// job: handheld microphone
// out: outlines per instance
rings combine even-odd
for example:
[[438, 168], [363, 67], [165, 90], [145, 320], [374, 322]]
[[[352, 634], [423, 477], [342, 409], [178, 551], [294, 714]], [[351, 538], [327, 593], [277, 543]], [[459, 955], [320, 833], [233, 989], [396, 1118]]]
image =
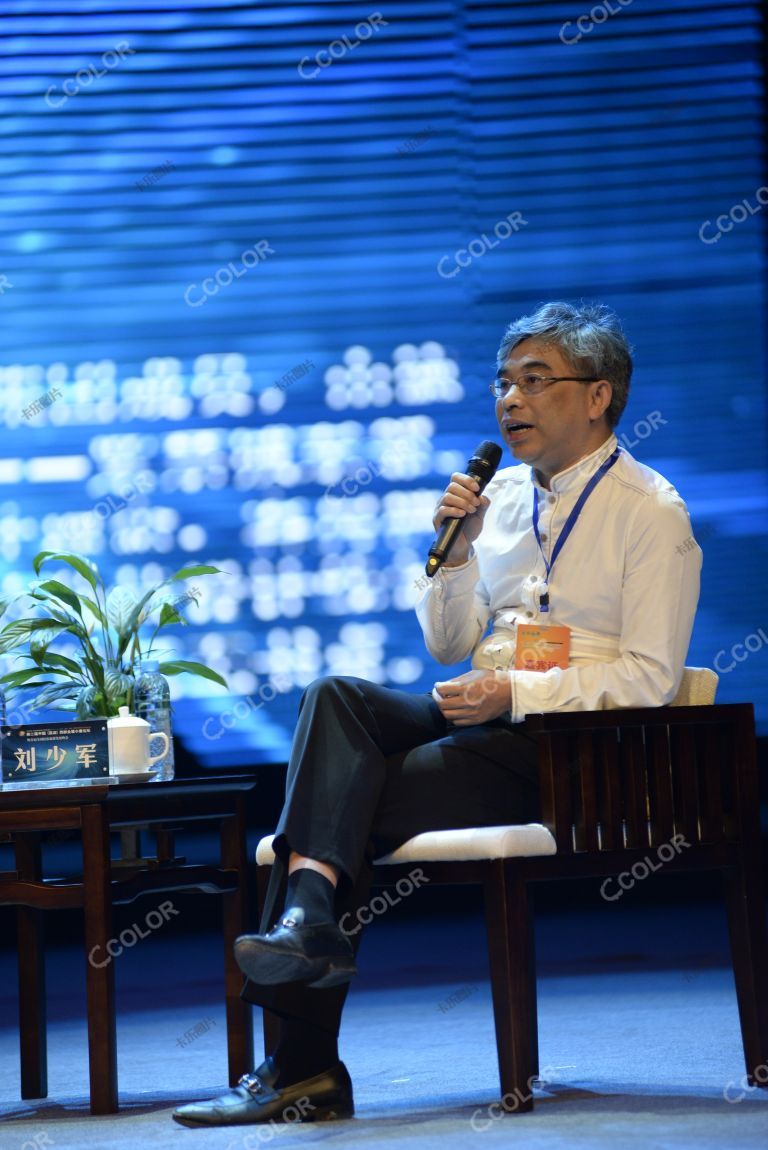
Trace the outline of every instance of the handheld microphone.
[[[502, 456], [502, 448], [492, 441], [483, 441], [475, 451], [466, 468], [466, 474], [477, 481], [479, 485], [478, 495], [482, 493], [488, 483], [494, 476]], [[428, 577], [432, 578], [446, 560], [468, 517], [448, 517], [443, 523], [437, 538], [428, 553], [429, 557], [425, 570]]]

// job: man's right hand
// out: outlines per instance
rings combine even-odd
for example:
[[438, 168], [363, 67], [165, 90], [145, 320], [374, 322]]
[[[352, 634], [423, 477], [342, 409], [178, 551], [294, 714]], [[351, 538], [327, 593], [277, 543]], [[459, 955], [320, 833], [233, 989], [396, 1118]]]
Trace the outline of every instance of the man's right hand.
[[451, 567], [462, 565], [468, 560], [470, 546], [477, 538], [481, 532], [485, 513], [491, 502], [485, 495], [478, 495], [479, 485], [475, 479], [464, 473], [453, 473], [449, 484], [441, 497], [433, 519], [433, 525], [437, 534], [446, 519], [458, 517], [468, 519], [462, 531], [456, 539], [444, 566]]

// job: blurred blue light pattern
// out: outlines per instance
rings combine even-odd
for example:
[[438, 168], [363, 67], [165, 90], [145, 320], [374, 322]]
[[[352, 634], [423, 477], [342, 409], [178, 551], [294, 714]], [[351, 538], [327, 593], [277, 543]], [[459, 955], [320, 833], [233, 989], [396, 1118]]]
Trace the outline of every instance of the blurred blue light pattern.
[[[8, 0], [0, 72], [3, 202], [0, 212], [0, 511], [2, 596], [21, 589], [38, 549], [73, 549], [96, 558], [109, 579], [139, 589], [190, 560], [214, 561], [228, 574], [200, 582], [200, 602], [187, 608], [191, 626], [169, 639], [168, 653], [206, 661], [229, 678], [229, 695], [193, 678], [173, 680], [177, 731], [209, 768], [285, 759], [301, 688], [322, 673], [356, 674], [411, 690], [428, 690], [437, 676], [412, 615], [438, 493], [495, 424], [485, 385], [505, 323], [547, 298], [600, 299], [620, 312], [637, 355], [633, 393], [619, 431], [628, 450], [669, 477], [687, 500], [705, 555], [703, 594], [688, 662], [703, 666], [768, 625], [764, 604], [768, 525], [768, 467], [764, 334], [766, 266], [761, 157], [761, 5], [738, 0], [625, 6], [570, 45], [559, 34], [583, 9], [563, 2], [488, 4], [443, 0], [387, 4], [382, 25], [352, 48], [324, 56], [333, 41], [351, 42], [370, 10], [344, 0], [317, 5], [259, 6], [239, 0], [119, 0], [109, 5]], [[762, 731], [768, 726], [768, 643], [721, 677], [719, 700], [755, 699]]]

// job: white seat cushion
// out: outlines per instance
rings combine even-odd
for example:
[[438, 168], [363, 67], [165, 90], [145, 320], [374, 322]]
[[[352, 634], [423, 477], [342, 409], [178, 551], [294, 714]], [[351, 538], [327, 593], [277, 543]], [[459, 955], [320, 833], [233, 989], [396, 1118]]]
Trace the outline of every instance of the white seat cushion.
[[719, 680], [718, 675], [712, 670], [708, 668], [685, 667], [679, 689], [669, 706], [706, 705], [713, 705]]
[[275, 835], [268, 835], [261, 839], [258, 844], [255, 857], [257, 865], [272, 865], [274, 861], [275, 857], [272, 847], [272, 843]]
[[[550, 831], [542, 825], [534, 824], [427, 831], [414, 836], [394, 851], [376, 860], [377, 864], [398, 864], [418, 862], [470, 861], [518, 857], [529, 857], [556, 854], [556, 843]], [[274, 836], [270, 835], [260, 840], [256, 852], [257, 865], [270, 865], [275, 861], [272, 846]]]

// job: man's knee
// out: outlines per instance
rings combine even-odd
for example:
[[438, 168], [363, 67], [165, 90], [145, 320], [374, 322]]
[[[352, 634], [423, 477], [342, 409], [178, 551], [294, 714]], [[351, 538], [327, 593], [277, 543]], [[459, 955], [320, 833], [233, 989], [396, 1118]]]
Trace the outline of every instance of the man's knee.
[[354, 692], [357, 686], [362, 681], [350, 676], [341, 676], [330, 675], [317, 678], [306, 687], [301, 698], [302, 705], [310, 701], [316, 703], [324, 699], [340, 695], [344, 696]]

